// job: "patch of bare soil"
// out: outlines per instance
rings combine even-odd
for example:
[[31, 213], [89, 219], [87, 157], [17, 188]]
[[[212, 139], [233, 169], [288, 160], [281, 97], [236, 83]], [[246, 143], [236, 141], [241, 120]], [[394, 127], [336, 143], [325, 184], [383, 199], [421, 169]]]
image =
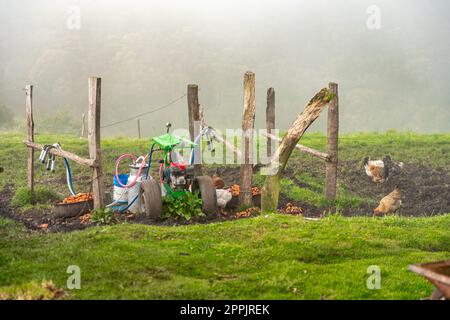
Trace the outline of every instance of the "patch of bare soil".
[[6, 187], [0, 194], [0, 216], [10, 218], [21, 222], [29, 229], [36, 230], [40, 230], [44, 232], [49, 231], [55, 232], [62, 231], [82, 230], [92, 225], [92, 222], [82, 222], [80, 216], [66, 218], [68, 217], [56, 217], [48, 211], [36, 209], [37, 210], [28, 210], [25, 212], [21, 212], [13, 209], [10, 205], [10, 201], [15, 191], [10, 187]]
[[[450, 213], [450, 176], [448, 170], [441, 168], [435, 169], [421, 165], [413, 164], [405, 164], [401, 171], [390, 174], [389, 180], [382, 184], [375, 184], [366, 175], [361, 163], [357, 161], [348, 161], [340, 163], [339, 178], [349, 196], [360, 196], [364, 201], [361, 206], [340, 208], [340, 212], [345, 216], [372, 215], [373, 210], [381, 199], [393, 190], [395, 186], [399, 186], [402, 192], [402, 206], [398, 214], [408, 216], [429, 216]], [[56, 217], [50, 213], [37, 210], [22, 213], [16, 212], [11, 208], [10, 203], [13, 193], [13, 188], [7, 187], [0, 193], [0, 215], [22, 222], [27, 228], [47, 232], [52, 232], [80, 230], [94, 225], [90, 220], [83, 216], [69, 217]], [[117, 215], [119, 221], [157, 225], [183, 225], [199, 223], [211, 223], [237, 219], [235, 210], [228, 210], [223, 213], [211, 218], [204, 217], [186, 221], [172, 219], [160, 220], [154, 220], [138, 216]], [[304, 181], [299, 180], [298, 173], [305, 172], [320, 181], [324, 179], [324, 166], [317, 162], [298, 163], [290, 164], [286, 170], [284, 176], [292, 180], [294, 184], [302, 188], [314, 188]], [[279, 204], [280, 209], [285, 208], [289, 203], [302, 209], [302, 215], [309, 217], [318, 217], [329, 211], [334, 211], [336, 207], [318, 207], [310, 203], [284, 197], [280, 197]], [[226, 167], [218, 170], [227, 187], [239, 182], [240, 167]], [[215, 169], [205, 169], [204, 174], [210, 175], [217, 173]]]
[[[11, 207], [10, 203], [14, 193], [13, 187], [6, 187], [0, 194], [0, 216], [9, 218], [23, 223], [28, 229], [43, 232], [68, 232], [78, 230], [82, 230], [95, 225], [90, 219], [90, 213], [69, 217], [56, 217], [50, 212], [38, 209], [28, 210], [25, 212], [20, 212]], [[145, 216], [127, 213], [121, 214], [116, 212], [115, 217], [119, 222], [137, 223], [153, 225], [168, 226], [185, 225], [203, 223], [201, 224], [221, 222], [228, 220], [233, 220], [247, 217], [238, 217], [234, 211], [230, 210], [212, 217], [198, 217], [194, 218], [189, 221], [180, 219], [152, 219]]]
[[429, 216], [446, 213], [450, 213], [450, 176], [448, 171], [443, 168], [432, 168], [416, 164], [405, 164], [401, 170], [390, 175], [388, 181], [382, 184], [375, 184], [365, 174], [360, 162], [355, 161], [344, 163], [345, 169], [345, 174], [341, 176], [345, 183], [346, 190], [352, 194], [358, 195], [372, 200], [378, 203], [380, 199], [392, 191], [397, 185], [402, 193], [402, 206], [398, 214], [412, 216]]
[[[402, 192], [402, 207], [397, 214], [408, 216], [431, 216], [441, 214], [450, 213], [450, 176], [448, 170], [444, 168], [432, 168], [422, 165], [405, 163], [402, 169], [392, 173], [387, 182], [380, 184], [375, 183], [366, 175], [361, 161], [342, 161], [339, 170], [339, 179], [349, 196], [357, 196], [366, 200], [358, 207], [352, 207], [338, 208], [344, 216], [372, 215], [374, 209], [382, 198], [393, 190], [398, 185]], [[285, 170], [284, 177], [291, 179], [296, 185], [302, 188], [312, 189], [313, 187], [304, 181], [298, 180], [298, 173], [306, 172], [319, 181], [323, 181], [325, 176], [325, 167], [318, 161], [301, 163], [289, 163], [289, 167]], [[280, 196], [278, 208], [282, 208], [291, 203], [303, 209], [303, 215], [315, 217], [336, 209], [335, 207], [318, 207], [310, 203]], [[239, 168], [219, 168], [219, 173], [228, 186], [239, 181]], [[216, 173], [213, 169], [205, 172], [209, 174]]]

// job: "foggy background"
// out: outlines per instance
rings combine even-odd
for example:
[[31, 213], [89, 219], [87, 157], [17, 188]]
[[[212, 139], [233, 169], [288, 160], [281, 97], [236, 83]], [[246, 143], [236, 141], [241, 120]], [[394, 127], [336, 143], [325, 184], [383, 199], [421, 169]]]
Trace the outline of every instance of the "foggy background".
[[[243, 75], [248, 69], [256, 73], [256, 127], [264, 127], [267, 88], [274, 87], [276, 92], [276, 120], [278, 129], [286, 129], [314, 94], [331, 81], [339, 83], [341, 132], [399, 130], [412, 130], [420, 132], [450, 132], [450, 17], [450, 3], [445, 0], [408, 0], [366, 1], [362, 0], [328, 1], [224, 1], [191, 0], [187, 1], [110, 1], [0, 0], [0, 105], [4, 116], [9, 109], [20, 122], [24, 121], [24, 84], [34, 84], [34, 105], [36, 117], [42, 120], [64, 110], [66, 125], [79, 126], [81, 113], [87, 112], [87, 80], [89, 76], [102, 76], [102, 125], [107, 124], [157, 108], [185, 94], [187, 83], [199, 84], [199, 100], [204, 109], [207, 123], [219, 128], [240, 128], [243, 102]], [[161, 133], [167, 121], [171, 121], [174, 128], [187, 126], [187, 103], [185, 97], [169, 107], [141, 118], [143, 136]], [[136, 135], [136, 120], [103, 129], [103, 135]], [[371, 4], [381, 8], [381, 30], [370, 30], [366, 24], [369, 15], [366, 11]], [[67, 25], [71, 5], [80, 8], [80, 29], [70, 29]], [[309, 131], [323, 131], [326, 117], [322, 116]], [[37, 133], [43, 122], [37, 121]]]

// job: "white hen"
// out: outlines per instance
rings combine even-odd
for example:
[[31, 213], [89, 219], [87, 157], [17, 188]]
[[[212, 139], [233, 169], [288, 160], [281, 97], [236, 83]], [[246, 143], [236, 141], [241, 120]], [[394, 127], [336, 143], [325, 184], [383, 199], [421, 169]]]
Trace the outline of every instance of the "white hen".
[[363, 162], [365, 171], [367, 176], [371, 177], [373, 182], [382, 183], [388, 180], [390, 174], [399, 172], [403, 167], [404, 164], [401, 162], [393, 162], [390, 156], [386, 156], [381, 160], [371, 160], [370, 157], [366, 157]]
[[231, 192], [225, 189], [216, 189], [217, 199], [217, 204], [221, 211], [221, 213], [226, 206], [228, 202], [232, 199], [232, 195]]

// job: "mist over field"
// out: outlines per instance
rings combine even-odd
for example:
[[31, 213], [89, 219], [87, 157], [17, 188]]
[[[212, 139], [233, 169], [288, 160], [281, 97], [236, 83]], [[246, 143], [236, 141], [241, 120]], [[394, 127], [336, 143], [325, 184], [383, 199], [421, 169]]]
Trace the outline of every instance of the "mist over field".
[[[450, 2], [443, 0], [427, 0], [263, 1], [186, 1], [88, 0], [52, 1], [0, 0], [0, 105], [10, 110], [18, 120], [24, 119], [24, 84], [35, 85], [34, 105], [37, 116], [44, 117], [63, 110], [78, 120], [87, 109], [87, 77], [102, 76], [102, 124], [106, 125], [159, 107], [183, 95], [188, 83], [197, 83], [200, 89], [199, 96], [208, 123], [218, 128], [240, 128], [243, 102], [243, 72], [250, 70], [256, 73], [256, 126], [264, 128], [266, 89], [274, 86], [276, 93], [277, 128], [285, 129], [315, 93], [331, 81], [339, 83], [341, 132], [400, 130], [427, 132], [450, 132], [450, 21], [448, 17]], [[159, 134], [168, 120], [177, 128], [187, 125], [187, 104], [184, 98], [170, 107], [140, 118], [143, 135]], [[135, 120], [103, 129], [105, 135], [136, 135]], [[367, 28], [368, 8], [372, 4], [381, 9], [381, 29]], [[80, 10], [80, 28], [70, 28], [70, 21], [74, 6]], [[322, 116], [310, 130], [323, 131], [326, 118]]]

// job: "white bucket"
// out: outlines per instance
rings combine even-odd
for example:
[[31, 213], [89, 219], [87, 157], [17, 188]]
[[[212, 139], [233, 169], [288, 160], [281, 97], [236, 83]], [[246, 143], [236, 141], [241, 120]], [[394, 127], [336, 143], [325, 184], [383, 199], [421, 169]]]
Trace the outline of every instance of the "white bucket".
[[[134, 202], [128, 209], [131, 213], [142, 213], [143, 209], [141, 206], [140, 196], [141, 188], [141, 184], [142, 180], [145, 176], [148, 165], [145, 164], [142, 169], [140, 177], [137, 180], [134, 186], [128, 189], [127, 196], [127, 201], [129, 205], [135, 198], [137, 195], [137, 199]], [[128, 183], [126, 184], [130, 184], [135, 180], [139, 170], [141, 163], [137, 163], [133, 165], [130, 165], [130, 175], [128, 179]], [[140, 160], [144, 162], [144, 159]]]
[[[138, 196], [136, 200], [131, 205], [128, 209], [130, 212], [135, 213], [141, 213], [141, 203], [139, 195], [140, 193], [142, 179], [142, 175], [141, 177], [139, 177], [134, 186], [130, 188], [128, 188], [127, 197], [127, 201], [129, 204], [134, 200], [136, 196]], [[135, 177], [135, 176], [131, 179], [132, 176], [130, 176], [129, 181], [129, 183], [133, 181]]]
[[[122, 187], [117, 181], [116, 177], [114, 177], [113, 198], [114, 202], [118, 203], [119, 204], [126, 204], [128, 201], [128, 193], [127, 195], [128, 190], [127, 189]], [[122, 184], [126, 184], [129, 176], [126, 174], [121, 174], [120, 176], [119, 174], [119, 179]]]

